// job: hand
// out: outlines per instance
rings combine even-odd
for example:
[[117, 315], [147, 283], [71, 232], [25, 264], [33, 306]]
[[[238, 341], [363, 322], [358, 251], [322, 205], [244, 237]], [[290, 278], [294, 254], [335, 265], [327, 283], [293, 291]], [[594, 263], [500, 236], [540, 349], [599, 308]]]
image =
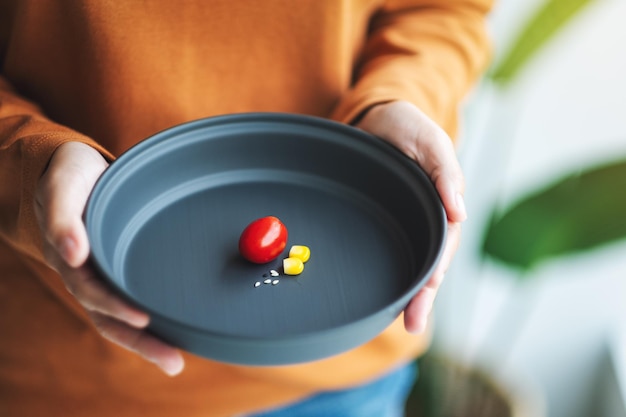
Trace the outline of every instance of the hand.
[[44, 256], [48, 264], [59, 273], [67, 289], [85, 309], [99, 332], [107, 339], [136, 353], [160, 367], [166, 374], [175, 375], [181, 372], [184, 366], [182, 355], [177, 349], [165, 344], [144, 331], [149, 322], [149, 315], [130, 306], [112, 292], [99, 280], [94, 271], [85, 266], [90, 250], [86, 231], [82, 221], [82, 214], [89, 195], [96, 181], [108, 165], [104, 158], [93, 147], [77, 142], [69, 142], [60, 146], [53, 155], [46, 171], [39, 182], [35, 197], [35, 211], [44, 239]]
[[464, 177], [457, 159], [452, 141], [444, 131], [414, 105], [403, 101], [396, 101], [373, 106], [356, 125], [356, 126], [391, 143], [419, 164], [431, 178], [441, 198], [447, 215], [448, 225], [448, 234], [441, 259], [427, 283], [410, 302], [404, 312], [405, 327], [409, 332], [418, 333], [425, 331], [436, 294], [460, 241], [461, 224], [467, 217], [463, 200], [464, 186]]

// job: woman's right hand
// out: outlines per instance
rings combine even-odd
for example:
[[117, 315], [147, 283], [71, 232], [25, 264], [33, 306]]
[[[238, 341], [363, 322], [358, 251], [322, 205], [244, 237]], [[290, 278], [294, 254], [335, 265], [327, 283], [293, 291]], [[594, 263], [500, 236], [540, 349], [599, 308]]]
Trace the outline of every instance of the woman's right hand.
[[53, 155], [46, 171], [39, 181], [35, 197], [35, 210], [44, 241], [44, 255], [48, 265], [59, 273], [67, 289], [78, 301], [84, 307], [100, 334], [109, 340], [136, 353], [160, 367], [165, 373], [172, 376], [181, 372], [184, 366], [184, 360], [179, 350], [160, 341], [147, 333], [145, 329], [149, 322], [149, 315], [129, 305], [105, 286], [92, 270], [86, 264], [90, 251], [86, 230], [82, 220], [82, 216], [87, 200], [96, 181], [108, 165], [100, 153], [88, 145], [77, 142], [68, 142], [60, 146]]

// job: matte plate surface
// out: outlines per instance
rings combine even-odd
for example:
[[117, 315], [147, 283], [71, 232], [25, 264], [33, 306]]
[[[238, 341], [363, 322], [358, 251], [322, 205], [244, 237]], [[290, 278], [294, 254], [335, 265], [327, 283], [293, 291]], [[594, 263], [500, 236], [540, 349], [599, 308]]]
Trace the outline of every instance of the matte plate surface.
[[[116, 160], [99, 180], [89, 200], [85, 218], [95, 264], [104, 277], [123, 296], [152, 315], [150, 330], [166, 341], [200, 355], [221, 361], [255, 365], [274, 365], [308, 361], [334, 355], [368, 341], [389, 325], [423, 284], [440, 255], [445, 235], [445, 214], [433, 186], [417, 165], [383, 141], [347, 126], [317, 118], [282, 114], [245, 114], [204, 119], [169, 129], [143, 141]], [[237, 253], [240, 233], [254, 219], [270, 215], [279, 217], [288, 228], [289, 240], [284, 255], [265, 265], [250, 264]], [[281, 263], [293, 243], [310, 246], [312, 254], [302, 274], [292, 278], [281, 273]], [[267, 279], [279, 279], [276, 285], [262, 283]], [[280, 277], [269, 276], [271, 269], [280, 272]]]

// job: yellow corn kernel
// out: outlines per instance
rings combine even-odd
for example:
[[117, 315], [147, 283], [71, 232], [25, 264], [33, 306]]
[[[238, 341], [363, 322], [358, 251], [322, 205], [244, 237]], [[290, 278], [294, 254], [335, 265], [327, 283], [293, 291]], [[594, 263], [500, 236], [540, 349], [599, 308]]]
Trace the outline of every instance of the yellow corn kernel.
[[289, 257], [296, 258], [298, 258], [304, 263], [308, 261], [310, 257], [310, 250], [307, 246], [299, 245], [293, 245], [290, 249], [289, 253]]
[[301, 259], [294, 257], [290, 257], [283, 260], [283, 270], [286, 275], [298, 275], [303, 272], [304, 266], [303, 262]]

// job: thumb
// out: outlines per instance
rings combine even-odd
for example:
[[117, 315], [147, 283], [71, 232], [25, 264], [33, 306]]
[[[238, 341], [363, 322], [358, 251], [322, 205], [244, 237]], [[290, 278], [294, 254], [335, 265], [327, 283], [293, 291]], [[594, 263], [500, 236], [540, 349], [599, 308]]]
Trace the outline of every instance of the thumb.
[[422, 114], [422, 120], [415, 118], [418, 122], [415, 127], [416, 135], [419, 139], [411, 143], [410, 148], [417, 161], [430, 177], [436, 187], [446, 211], [449, 222], [463, 222], [467, 217], [464, 199], [465, 180], [452, 140], [439, 126]]
[[402, 101], [396, 101], [377, 105], [369, 110], [357, 126], [385, 140], [395, 146], [417, 162], [429, 176], [437, 189], [446, 211], [448, 218], [451, 222], [463, 222], [467, 217], [465, 205], [463, 200], [464, 188], [464, 178], [452, 140], [437, 124], [413, 104]]
[[40, 180], [35, 199], [39, 223], [47, 244], [71, 267], [79, 267], [86, 261], [89, 254], [89, 244], [86, 231], [81, 218], [88, 198], [97, 179], [108, 165], [100, 153], [88, 145], [77, 142], [69, 142], [60, 146], [54, 153], [47, 170]]
[[462, 222], [466, 220], [467, 214], [464, 199], [464, 178], [457, 160], [450, 157], [449, 162], [438, 165], [433, 165], [425, 164], [425, 169], [429, 174], [440, 196], [446, 211], [449, 221], [454, 222]]

